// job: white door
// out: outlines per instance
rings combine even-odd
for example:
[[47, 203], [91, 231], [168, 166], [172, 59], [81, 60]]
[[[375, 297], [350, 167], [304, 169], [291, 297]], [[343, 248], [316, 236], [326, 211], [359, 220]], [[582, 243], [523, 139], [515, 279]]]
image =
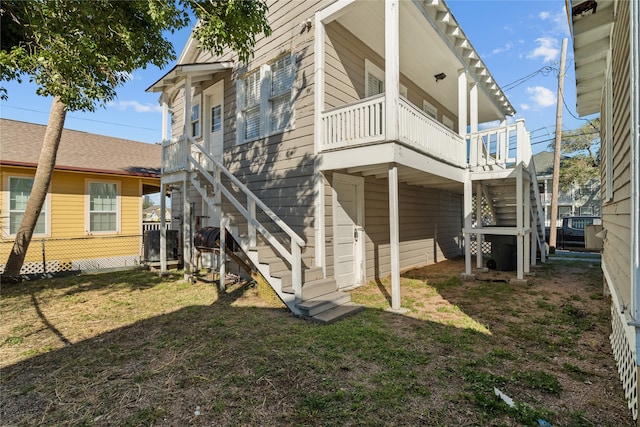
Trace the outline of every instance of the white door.
[[338, 289], [341, 289], [361, 284], [363, 280], [364, 240], [364, 205], [364, 179], [360, 177], [355, 177], [344, 175], [334, 174], [333, 183], [334, 194], [333, 199], [334, 258], [334, 275]]
[[224, 133], [223, 125], [224, 109], [224, 80], [221, 80], [205, 91], [206, 101], [206, 126], [205, 147], [213, 158], [219, 161], [222, 161]]

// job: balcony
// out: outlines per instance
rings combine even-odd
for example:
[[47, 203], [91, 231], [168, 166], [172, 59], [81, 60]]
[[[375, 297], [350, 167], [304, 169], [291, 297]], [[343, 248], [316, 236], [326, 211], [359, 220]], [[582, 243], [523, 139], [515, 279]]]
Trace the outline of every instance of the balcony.
[[[321, 114], [322, 124], [322, 134], [319, 152], [342, 150], [391, 141], [387, 136], [386, 125], [386, 113], [385, 96], [382, 94], [325, 111]], [[400, 98], [397, 110], [398, 132], [398, 143], [426, 155], [454, 166], [462, 168], [466, 167], [466, 144], [463, 138], [433, 119], [404, 98]]]

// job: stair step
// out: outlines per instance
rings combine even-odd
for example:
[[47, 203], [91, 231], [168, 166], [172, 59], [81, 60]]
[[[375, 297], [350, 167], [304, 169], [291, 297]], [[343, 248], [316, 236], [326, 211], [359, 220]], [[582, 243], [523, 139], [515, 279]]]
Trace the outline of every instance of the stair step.
[[314, 316], [320, 313], [344, 304], [350, 302], [351, 298], [349, 293], [338, 291], [330, 293], [298, 303], [296, 306], [302, 310], [306, 316]]
[[[311, 299], [337, 291], [337, 286], [334, 278], [328, 278], [304, 282], [302, 289], [302, 301], [310, 300]], [[292, 286], [290, 283], [282, 286], [282, 291], [286, 293], [295, 293]]]
[[364, 310], [365, 306], [351, 302], [349, 302], [322, 312], [312, 317], [313, 320], [323, 323], [331, 323], [350, 315], [357, 313]]

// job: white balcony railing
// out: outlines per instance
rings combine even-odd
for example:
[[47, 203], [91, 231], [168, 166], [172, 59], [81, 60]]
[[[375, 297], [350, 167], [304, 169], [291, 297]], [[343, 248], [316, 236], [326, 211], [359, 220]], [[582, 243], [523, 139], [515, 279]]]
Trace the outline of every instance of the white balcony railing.
[[492, 169], [507, 168], [523, 162], [526, 167], [530, 164], [532, 154], [528, 131], [526, 131], [524, 119], [518, 119], [516, 123], [473, 133], [470, 136], [470, 147], [469, 164], [472, 170], [483, 169]]
[[[323, 136], [320, 151], [332, 150], [358, 146], [387, 140], [386, 135], [385, 99], [383, 94], [363, 100], [325, 111], [322, 115]], [[464, 139], [433, 119], [404, 99], [400, 99], [398, 111], [399, 141], [418, 151], [461, 167], [466, 166], [466, 145]]]
[[385, 122], [384, 118], [385, 108], [385, 101], [384, 94], [325, 111], [322, 115], [322, 121], [324, 136], [321, 150], [330, 150], [385, 140]]
[[182, 135], [182, 136], [163, 141], [162, 146], [162, 172], [163, 174], [186, 170], [187, 168], [188, 160], [187, 155], [190, 149], [190, 145], [186, 135]]
[[404, 99], [400, 99], [399, 108], [399, 135], [400, 141], [436, 158], [444, 160], [457, 166], [466, 167], [466, 145], [463, 138], [443, 125], [427, 115], [422, 111]]

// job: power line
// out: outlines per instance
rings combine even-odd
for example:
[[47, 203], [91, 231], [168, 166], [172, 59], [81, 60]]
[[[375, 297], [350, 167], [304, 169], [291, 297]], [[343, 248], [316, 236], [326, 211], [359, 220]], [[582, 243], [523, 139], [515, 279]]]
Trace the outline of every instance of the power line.
[[[98, 123], [111, 125], [137, 129], [139, 130], [158, 131], [158, 129], [136, 126], [99, 120], [86, 118], [72, 115], [66, 116], [75, 120], [81, 120]], [[3, 105], [3, 108], [11, 108], [26, 111], [48, 114], [48, 112], [32, 109], [20, 107], [11, 106]]]

